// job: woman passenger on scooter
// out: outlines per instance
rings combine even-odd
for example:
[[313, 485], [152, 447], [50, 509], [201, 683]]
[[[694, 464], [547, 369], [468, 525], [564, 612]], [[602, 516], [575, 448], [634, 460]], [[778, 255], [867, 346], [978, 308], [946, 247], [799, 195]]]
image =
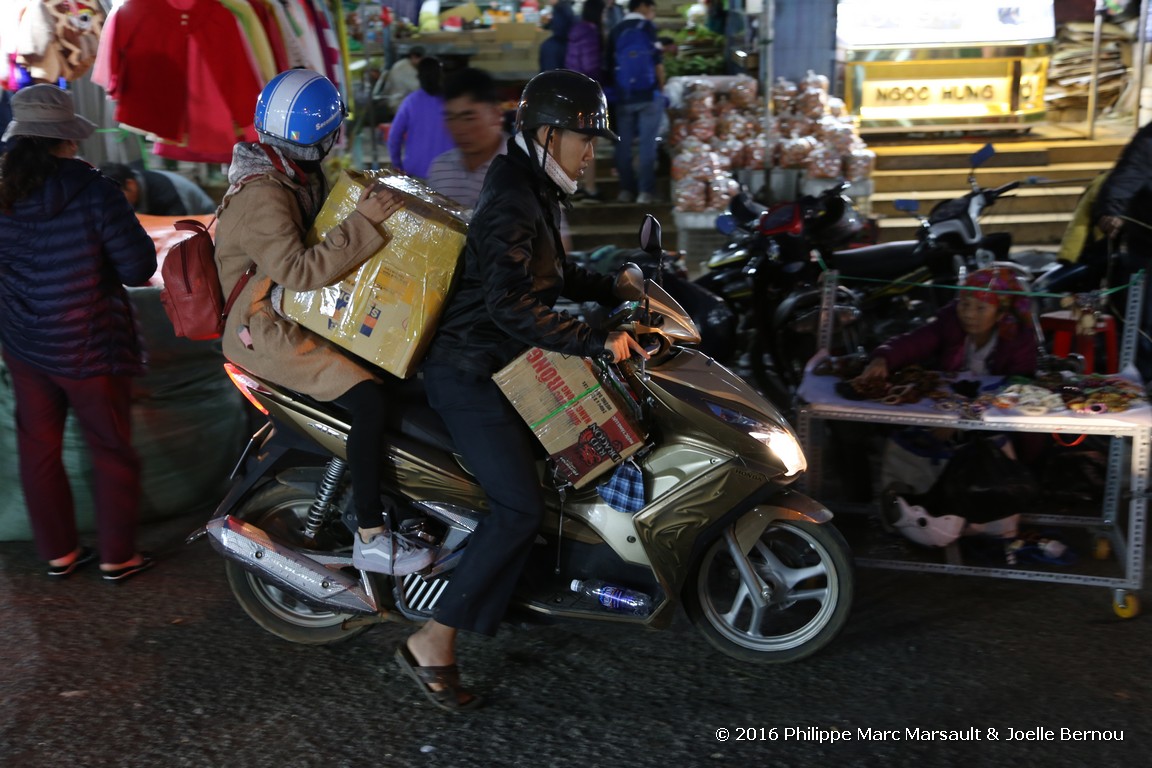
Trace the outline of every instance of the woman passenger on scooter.
[[[280, 313], [282, 289], [309, 290], [332, 284], [386, 245], [388, 236], [381, 224], [402, 205], [398, 196], [379, 187], [364, 191], [353, 213], [313, 246], [304, 240], [329, 191], [320, 163], [336, 142], [346, 110], [337, 90], [327, 78], [308, 70], [294, 68], [272, 78], [258, 97], [254, 123], [260, 142], [237, 142], [228, 174], [230, 185], [221, 205], [216, 232], [216, 256], [223, 292], [227, 296], [251, 264], [256, 268], [229, 315], [222, 340], [224, 356], [245, 369], [321, 401], [334, 401], [352, 413], [347, 449], [358, 528], [353, 554], [354, 566], [365, 570], [402, 575], [426, 568], [432, 562], [432, 553], [390, 533], [380, 490], [386, 394], [381, 377], [326, 340]], [[393, 530], [402, 521], [392, 519]]]
[[607, 351], [615, 362], [644, 351], [630, 334], [598, 330], [551, 307], [561, 295], [577, 301], [618, 302], [612, 278], [591, 273], [567, 262], [560, 238], [560, 212], [589, 162], [594, 162], [596, 137], [616, 139], [608, 125], [606, 100], [597, 81], [568, 70], [552, 70], [535, 76], [523, 90], [514, 135], [505, 154], [492, 160], [469, 230], [462, 268], [426, 359], [424, 378], [430, 403], [442, 417], [458, 450], [488, 496], [490, 510], [475, 532], [438, 604], [436, 615], [397, 649], [397, 660], [434, 704], [451, 712], [476, 708], [482, 699], [461, 687], [455, 661], [455, 642], [458, 629], [494, 635], [522, 571], [544, 513], [544, 500], [536, 468], [537, 440], [490, 377], [530, 346], [591, 358]]

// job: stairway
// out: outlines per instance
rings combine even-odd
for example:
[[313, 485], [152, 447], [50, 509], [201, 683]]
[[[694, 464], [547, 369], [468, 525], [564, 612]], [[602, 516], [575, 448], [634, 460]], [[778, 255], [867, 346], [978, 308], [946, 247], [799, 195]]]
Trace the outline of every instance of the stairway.
[[978, 185], [991, 188], [1017, 179], [1026, 182], [1011, 195], [1001, 199], [980, 222], [986, 232], [1010, 232], [1016, 248], [1056, 250], [1081, 195], [1091, 179], [1111, 168], [1130, 136], [1124, 127], [1100, 130], [1094, 140], [1083, 139], [1058, 128], [1038, 129], [1026, 137], [992, 137], [946, 143], [929, 143], [926, 139], [903, 143], [877, 141], [869, 145], [877, 154], [877, 168], [873, 175], [874, 192], [868, 200], [872, 215], [878, 218], [881, 243], [914, 238], [919, 221], [894, 208], [896, 199], [918, 200], [920, 215], [926, 215], [936, 203], [956, 197], [968, 190], [968, 157], [991, 140], [997, 153], [974, 174]]

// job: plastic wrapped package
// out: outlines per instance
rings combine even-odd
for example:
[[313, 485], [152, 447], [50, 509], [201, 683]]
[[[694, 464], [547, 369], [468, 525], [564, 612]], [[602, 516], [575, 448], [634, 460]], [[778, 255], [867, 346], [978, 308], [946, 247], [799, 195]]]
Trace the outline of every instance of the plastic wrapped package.
[[690, 124], [690, 131], [692, 136], [703, 141], [709, 141], [715, 136], [716, 130], [716, 118], [709, 114], [693, 119]]
[[692, 178], [686, 178], [672, 182], [673, 205], [678, 210], [686, 212], [699, 212], [707, 209], [707, 182]]
[[774, 112], [778, 115], [782, 115], [791, 111], [792, 107], [792, 102], [798, 92], [798, 87], [795, 82], [790, 81], [783, 77], [778, 77], [771, 90], [771, 97], [774, 107]]
[[684, 108], [689, 117], [698, 117], [712, 114], [715, 104], [715, 86], [711, 81], [701, 78], [690, 81], [686, 84], [684, 94]]
[[740, 185], [735, 179], [728, 175], [717, 174], [709, 181], [707, 191], [707, 210], [723, 211], [727, 210], [730, 200], [740, 192]]
[[745, 142], [745, 149], [744, 160], [746, 168], [758, 169], [767, 167], [769, 158], [775, 163], [776, 157], [779, 146], [779, 137], [774, 138], [769, 134], [762, 133]]
[[846, 106], [844, 101], [838, 97], [829, 96], [827, 103], [827, 108], [828, 114], [834, 117], [844, 117], [846, 114]]
[[697, 141], [695, 144], [687, 144], [673, 157], [671, 165], [671, 178], [675, 181], [683, 179], [701, 178], [710, 173], [711, 166], [709, 158], [699, 149], [702, 145]]
[[744, 168], [746, 163], [745, 157], [746, 153], [745, 142], [735, 138], [713, 141], [713, 151], [721, 160], [719, 167], [724, 170], [739, 169]]
[[734, 105], [743, 109], [755, 109], [759, 106], [757, 102], [758, 94], [758, 81], [750, 76], [742, 75], [735, 78], [729, 90], [729, 98]]
[[847, 155], [856, 143], [857, 139], [853, 126], [831, 117], [826, 117], [822, 123], [823, 129], [823, 143], [841, 155]]
[[810, 178], [824, 178], [828, 179], [839, 178], [842, 174], [844, 163], [842, 154], [829, 146], [823, 146], [816, 149], [809, 154], [807, 160], [807, 171]]
[[818, 88], [810, 87], [798, 93], [794, 101], [794, 111], [799, 115], [814, 119], [822, 118], [826, 113], [828, 95], [826, 91]]
[[685, 140], [691, 136], [690, 126], [691, 122], [689, 119], [681, 117], [671, 121], [669, 136], [669, 141], [671, 145], [676, 146], [683, 144]]
[[387, 245], [338, 283], [311, 291], [284, 291], [284, 314], [336, 344], [398, 376], [407, 377], [415, 371], [433, 335], [466, 238], [467, 222], [456, 204], [415, 179], [385, 171], [344, 171], [331, 191], [307, 237], [309, 243], [317, 242], [354, 211], [363, 189], [378, 181], [399, 193], [405, 204], [382, 225], [391, 235]]
[[780, 144], [779, 157], [779, 163], [780, 167], [792, 168], [805, 167], [808, 157], [818, 146], [817, 140], [810, 136], [783, 139]]
[[727, 173], [731, 171], [733, 167], [733, 158], [726, 145], [727, 141], [719, 140], [713, 143], [713, 149], [709, 153], [712, 167], [714, 172]]
[[808, 70], [806, 74], [800, 81], [798, 85], [798, 90], [802, 92], [809, 89], [816, 89], [827, 93], [829, 89], [830, 83], [829, 78], [824, 75], [815, 73], [815, 70]]
[[857, 148], [850, 151], [844, 158], [844, 175], [850, 182], [863, 181], [870, 178], [875, 165], [876, 153], [866, 148]]
[[732, 112], [719, 118], [717, 126], [717, 134], [722, 137], [743, 140], [753, 136], [756, 132], [758, 127], [755, 118], [742, 112]]

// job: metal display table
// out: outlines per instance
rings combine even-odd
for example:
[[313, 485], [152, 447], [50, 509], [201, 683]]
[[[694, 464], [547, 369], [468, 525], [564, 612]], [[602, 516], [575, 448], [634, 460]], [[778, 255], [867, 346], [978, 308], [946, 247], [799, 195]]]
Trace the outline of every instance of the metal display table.
[[[1017, 566], [1004, 567], [964, 564], [953, 547], [939, 562], [897, 558], [857, 558], [857, 565], [912, 571], [922, 571], [1110, 587], [1113, 591], [1113, 609], [1119, 617], [1128, 618], [1139, 613], [1139, 603], [1134, 591], [1142, 588], [1149, 462], [1152, 457], [1152, 407], [1142, 399], [1123, 412], [1094, 414], [1059, 411], [1040, 416], [1025, 416], [991, 407], [978, 417], [964, 417], [957, 411], [937, 411], [930, 402], [889, 406], [878, 402], [846, 400], [835, 392], [836, 377], [814, 375], [811, 371], [815, 358], [800, 388], [797, 429], [810, 465], [803, 481], [812, 496], [822, 500], [822, 463], [824, 435], [817, 421], [836, 421], [976, 430], [1110, 436], [1107, 472], [1099, 516], [1024, 514], [1022, 522], [1085, 528], [1110, 545], [1111, 552], [1124, 571], [1120, 578], [1062, 570], [1035, 570]], [[1128, 362], [1133, 358], [1136, 322], [1127, 322], [1121, 359]], [[1134, 282], [1127, 314], [1132, 321], [1138, 316], [1142, 285]], [[1126, 527], [1120, 517], [1121, 498], [1126, 489], [1128, 500]], [[830, 272], [825, 288], [834, 296], [835, 274]], [[847, 505], [839, 511], [862, 511], [859, 505]], [[983, 377], [985, 386], [1004, 377]], [[875, 504], [865, 508], [876, 513]], [[829, 336], [822, 333], [825, 346]], [[1126, 472], [1124, 454], [1128, 452]]]

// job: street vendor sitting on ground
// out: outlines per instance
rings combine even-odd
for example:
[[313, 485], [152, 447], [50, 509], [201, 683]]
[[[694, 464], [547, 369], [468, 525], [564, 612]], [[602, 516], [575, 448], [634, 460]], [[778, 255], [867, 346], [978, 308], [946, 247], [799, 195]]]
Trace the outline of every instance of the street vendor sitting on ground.
[[919, 365], [927, 369], [948, 372], [966, 371], [975, 375], [1034, 375], [1037, 364], [1037, 342], [1027, 299], [1019, 282], [1010, 268], [983, 268], [968, 275], [958, 299], [942, 308], [932, 320], [915, 330], [892, 338], [874, 350], [870, 361], [860, 376], [864, 379], [887, 379], [890, 374], [910, 365]]

